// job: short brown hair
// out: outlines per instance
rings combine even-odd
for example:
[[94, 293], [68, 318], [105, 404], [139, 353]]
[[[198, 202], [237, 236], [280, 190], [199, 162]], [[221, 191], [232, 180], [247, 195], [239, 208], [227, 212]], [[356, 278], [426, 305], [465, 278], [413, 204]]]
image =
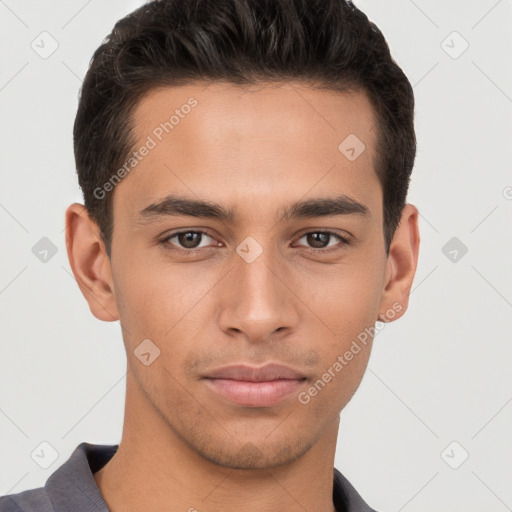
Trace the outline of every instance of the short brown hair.
[[90, 217], [98, 224], [110, 258], [113, 230], [112, 192], [100, 199], [95, 191], [109, 180], [133, 150], [133, 111], [142, 96], [157, 86], [182, 85], [199, 81], [222, 81], [240, 85], [267, 82], [299, 81], [336, 91], [351, 89], [365, 91], [369, 96], [378, 120], [376, 172], [382, 186], [385, 248], [387, 253], [405, 202], [416, 151], [413, 90], [405, 74], [392, 58], [387, 43], [379, 29], [349, 0], [154, 0], [144, 5], [117, 22], [111, 33], [95, 52], [82, 85], [78, 109], [74, 125], [74, 150], [79, 182]]

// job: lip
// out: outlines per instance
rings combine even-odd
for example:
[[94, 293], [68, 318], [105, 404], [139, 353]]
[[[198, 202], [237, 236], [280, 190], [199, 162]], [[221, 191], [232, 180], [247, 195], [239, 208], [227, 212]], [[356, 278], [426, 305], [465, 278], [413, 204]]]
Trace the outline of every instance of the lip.
[[258, 382], [269, 381], [280, 379], [305, 379], [304, 375], [286, 366], [277, 364], [267, 364], [260, 367], [254, 367], [247, 365], [233, 365], [213, 370], [206, 376], [207, 378], [230, 379], [244, 381]]
[[211, 371], [204, 379], [209, 388], [229, 401], [238, 405], [253, 407], [262, 407], [276, 405], [303, 385], [306, 378], [303, 374], [283, 365], [273, 364], [268, 364], [261, 367], [254, 367], [243, 365], [228, 366]]

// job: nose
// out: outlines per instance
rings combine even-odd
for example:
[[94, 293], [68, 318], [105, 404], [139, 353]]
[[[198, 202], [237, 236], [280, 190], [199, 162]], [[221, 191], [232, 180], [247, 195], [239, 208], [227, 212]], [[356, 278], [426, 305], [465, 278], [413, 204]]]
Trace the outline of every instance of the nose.
[[249, 263], [235, 253], [232, 271], [223, 286], [219, 320], [221, 329], [232, 336], [244, 336], [251, 342], [260, 342], [286, 336], [297, 329], [299, 318], [299, 301], [290, 288], [291, 280], [290, 269], [286, 267], [285, 262], [281, 263], [270, 249], [264, 249], [257, 259]]

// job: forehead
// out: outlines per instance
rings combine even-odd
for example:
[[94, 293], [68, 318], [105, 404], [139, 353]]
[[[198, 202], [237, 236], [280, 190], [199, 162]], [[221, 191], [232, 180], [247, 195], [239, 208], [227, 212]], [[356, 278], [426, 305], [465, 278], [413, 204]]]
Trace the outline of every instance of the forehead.
[[241, 86], [225, 83], [195, 83], [187, 86], [154, 88], [140, 100], [133, 112], [133, 131], [136, 143], [133, 149], [152, 146], [119, 186], [113, 200], [118, 203], [122, 195], [133, 205], [139, 206], [174, 192], [209, 199], [214, 192], [216, 202], [233, 203], [233, 198], [269, 201], [283, 194], [302, 196], [314, 188], [343, 193], [349, 191], [367, 202], [378, 181], [374, 170], [376, 121], [370, 101], [364, 92], [339, 92], [314, 88], [300, 83], [281, 83]]
[[[289, 144], [293, 144], [293, 135], [302, 135], [306, 127], [312, 141], [329, 138], [337, 139], [348, 131], [366, 139], [373, 134], [375, 122], [373, 109], [365, 92], [352, 90], [340, 91], [313, 88], [305, 84], [289, 82], [241, 86], [223, 82], [197, 83], [176, 87], [160, 87], [150, 90], [136, 105], [133, 115], [135, 134], [139, 141], [164, 123], [170, 121], [172, 126], [172, 140], [191, 135], [186, 123], [181, 123], [187, 118], [192, 118], [194, 136], [204, 143], [229, 140], [238, 134], [264, 138], [276, 130], [288, 137]], [[365, 140], [370, 146], [374, 140]]]

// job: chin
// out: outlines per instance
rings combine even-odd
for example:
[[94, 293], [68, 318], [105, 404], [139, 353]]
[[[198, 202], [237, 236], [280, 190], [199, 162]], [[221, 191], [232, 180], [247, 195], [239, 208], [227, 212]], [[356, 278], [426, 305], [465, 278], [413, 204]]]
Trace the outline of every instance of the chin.
[[[287, 436], [286, 441], [279, 439], [271, 443], [267, 440], [241, 441], [236, 444], [234, 439], [229, 440], [226, 444], [220, 443], [210, 442], [206, 448], [196, 450], [202, 457], [219, 466], [234, 469], [268, 469], [277, 467], [292, 463], [298, 459], [310, 449], [314, 442], [306, 443], [302, 440], [298, 440], [295, 444], [290, 444], [290, 438]], [[233, 449], [237, 444], [240, 446], [235, 452]], [[214, 451], [210, 448], [215, 447]]]

